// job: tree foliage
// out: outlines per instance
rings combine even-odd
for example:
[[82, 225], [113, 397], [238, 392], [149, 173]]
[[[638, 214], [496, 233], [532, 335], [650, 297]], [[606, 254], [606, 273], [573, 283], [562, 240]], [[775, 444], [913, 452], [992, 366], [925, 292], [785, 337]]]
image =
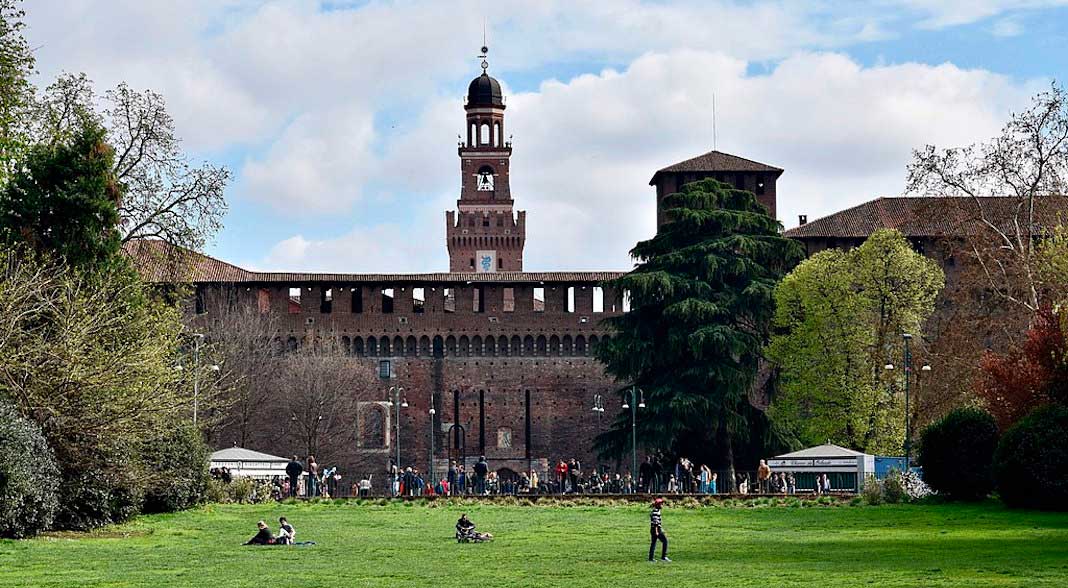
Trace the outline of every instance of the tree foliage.
[[24, 12], [20, 9], [21, 0], [0, 0], [0, 190], [6, 183], [21, 157], [21, 151], [26, 146], [28, 122], [34, 99], [34, 88], [29, 79], [33, 72], [35, 63], [34, 56], [22, 34]]
[[998, 136], [985, 143], [958, 148], [940, 149], [930, 145], [914, 152], [908, 172], [908, 191], [937, 196], [961, 196], [965, 208], [975, 216], [977, 228], [968, 244], [973, 258], [983, 269], [987, 287], [1005, 300], [1036, 313], [1044, 301], [1035, 244], [1045, 231], [1036, 217], [1037, 200], [1047, 196], [1065, 194], [1068, 180], [1068, 92], [1054, 82], [1049, 90], [1035, 96], [1030, 109], [1014, 114]]
[[1006, 432], [998, 445], [994, 459], [994, 470], [997, 487], [1002, 498], [1009, 506], [1055, 510], [1068, 510], [1068, 436], [1064, 435], [1068, 428], [1068, 407], [1055, 405], [1038, 408], [1022, 419]]
[[868, 452], [899, 452], [904, 439], [904, 400], [883, 365], [902, 355], [901, 333], [917, 334], [934, 309], [934, 301], [944, 285], [944, 274], [937, 264], [915, 251], [897, 230], [880, 230], [872, 234], [860, 247], [849, 251], [834, 249], [819, 252], [800, 264], [776, 288], [775, 334], [766, 352], [780, 369], [779, 390], [769, 409], [769, 417], [806, 446], [829, 441]]
[[49, 144], [38, 143], [30, 147], [21, 167], [0, 194], [0, 241], [9, 245], [24, 243], [37, 252], [57, 255], [74, 267], [93, 267], [113, 260], [120, 249], [117, 207], [121, 197], [121, 189], [112, 171], [114, 153], [105, 141], [105, 133], [101, 127], [90, 123], [73, 131], [70, 136]]
[[[712, 179], [690, 184], [663, 200], [668, 221], [654, 238], [638, 243], [630, 254], [639, 262], [636, 268], [609, 285], [631, 293], [632, 311], [606, 321], [616, 335], [595, 351], [610, 373], [623, 382], [636, 384], [645, 392], [647, 405], [637, 422], [641, 444], [733, 467], [734, 437], [748, 435], [747, 399], [766, 344], [773, 314], [775, 285], [803, 255], [798, 244], [780, 236], [781, 226], [752, 195]], [[630, 414], [619, 414], [610, 432], [598, 438], [598, 446], [603, 453], [620, 455], [626, 446]]]
[[995, 450], [998, 440], [998, 428], [992, 416], [983, 410], [975, 408], [960, 408], [952, 411], [940, 420], [924, 429], [921, 439], [918, 463], [923, 467], [924, 479], [931, 488], [942, 494], [954, 499], [975, 500], [984, 498], [992, 491], [994, 484], [992, 465]]
[[38, 103], [35, 119], [35, 134], [39, 142], [46, 144], [61, 140], [87, 124], [97, 124], [106, 128], [108, 140], [114, 148], [113, 173], [125, 189], [119, 208], [121, 238], [123, 242], [146, 238], [161, 239], [180, 248], [197, 251], [220, 230], [227, 207], [223, 192], [231, 176], [228, 169], [205, 162], [196, 165], [183, 150], [163, 96], [150, 90], [135, 91], [123, 82], [97, 100], [92, 83], [85, 75], [63, 75], [46, 89]]
[[987, 352], [979, 362], [980, 373], [976, 388], [977, 394], [985, 406], [996, 418], [999, 425], [1005, 430], [1037, 407], [1049, 404], [1068, 405], [1068, 310], [1055, 311], [1047, 305], [1037, 313], [1022, 345], [1005, 353]]
[[143, 458], [143, 441], [161, 436], [188, 417], [192, 396], [187, 373], [174, 370], [183, 335], [177, 309], [153, 302], [146, 286], [125, 266], [115, 263], [87, 273], [16, 251], [1, 250], [0, 257], [0, 357], [0, 396], [10, 399], [22, 414], [38, 423], [55, 454], [62, 473], [60, 523], [80, 528], [110, 522], [138, 512], [146, 484], [154, 475], [167, 475], [152, 468]]

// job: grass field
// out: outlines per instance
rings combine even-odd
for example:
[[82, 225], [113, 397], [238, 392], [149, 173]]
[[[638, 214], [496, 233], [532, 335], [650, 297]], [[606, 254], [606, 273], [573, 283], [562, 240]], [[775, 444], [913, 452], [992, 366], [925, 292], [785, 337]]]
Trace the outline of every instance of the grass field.
[[[857, 507], [669, 508], [663, 512], [674, 563], [647, 563], [647, 509], [641, 506], [535, 506], [383, 504], [339, 503], [211, 506], [175, 515], [148, 516], [91, 534], [56, 535], [23, 542], [0, 541], [0, 586], [297, 587], [480, 587], [565, 586], [569, 588], [648, 586], [810, 587], [889, 586], [1068, 586], [1068, 514], [1008, 511], [995, 504]], [[300, 539], [318, 542], [314, 547], [242, 547], [259, 518], [275, 523], [283, 513], [295, 524]], [[480, 526], [498, 536], [493, 543], [458, 545], [452, 538], [454, 521], [464, 511]]]

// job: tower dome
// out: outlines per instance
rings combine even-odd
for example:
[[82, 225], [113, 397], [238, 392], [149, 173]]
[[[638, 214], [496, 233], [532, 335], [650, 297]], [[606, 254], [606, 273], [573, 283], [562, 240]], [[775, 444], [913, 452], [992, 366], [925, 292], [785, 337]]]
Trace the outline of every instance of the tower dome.
[[468, 91], [467, 102], [467, 107], [490, 107], [505, 108], [501, 87], [499, 82], [484, 71], [481, 75], [471, 81]]

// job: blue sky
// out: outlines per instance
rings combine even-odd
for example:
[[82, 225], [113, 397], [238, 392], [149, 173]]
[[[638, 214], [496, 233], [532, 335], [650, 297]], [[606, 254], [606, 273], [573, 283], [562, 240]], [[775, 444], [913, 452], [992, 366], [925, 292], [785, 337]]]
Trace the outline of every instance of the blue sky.
[[1068, 79], [1068, 0], [879, 0], [867, 3], [802, 0], [788, 2], [668, 1], [565, 2], [547, 1], [392, 2], [205, 0], [36, 0], [28, 3], [28, 38], [36, 50], [42, 85], [61, 71], [85, 71], [103, 90], [121, 81], [162, 92], [193, 158], [228, 165], [235, 175], [227, 194], [231, 209], [208, 253], [252, 269], [350, 271], [445, 271], [444, 211], [452, 208], [460, 190], [455, 135], [463, 129], [462, 98], [469, 80], [479, 72], [476, 56], [485, 22], [490, 42], [490, 72], [507, 87], [509, 132], [514, 134], [512, 185], [517, 207], [528, 211], [527, 269], [628, 269], [627, 249], [654, 230], [654, 200], [648, 179], [656, 169], [712, 149], [710, 97], [716, 94], [719, 149], [786, 168], [779, 185], [780, 218], [788, 228], [801, 213], [813, 218], [880, 196], [901, 194], [911, 150], [930, 143], [948, 147], [986, 139], [1052, 79]]

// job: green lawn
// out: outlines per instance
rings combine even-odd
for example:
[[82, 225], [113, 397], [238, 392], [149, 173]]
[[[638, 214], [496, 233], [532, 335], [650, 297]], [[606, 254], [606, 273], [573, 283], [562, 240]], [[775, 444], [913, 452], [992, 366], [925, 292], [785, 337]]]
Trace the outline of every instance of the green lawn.
[[[0, 586], [73, 586], [348, 587], [378, 586], [429, 587], [610, 586], [614, 588], [706, 586], [744, 587], [949, 586], [1068, 586], [1068, 514], [1005, 510], [996, 504], [858, 507], [668, 508], [663, 511], [674, 563], [647, 564], [647, 509], [640, 506], [530, 506], [386, 504], [340, 503], [212, 506], [176, 515], [151, 516], [92, 534], [54, 536], [19, 542], [0, 541]], [[242, 547], [259, 518], [275, 521], [280, 514], [288, 515], [303, 540], [317, 541], [314, 547]], [[458, 545], [452, 538], [454, 521], [462, 511], [498, 538], [492, 543]]]

